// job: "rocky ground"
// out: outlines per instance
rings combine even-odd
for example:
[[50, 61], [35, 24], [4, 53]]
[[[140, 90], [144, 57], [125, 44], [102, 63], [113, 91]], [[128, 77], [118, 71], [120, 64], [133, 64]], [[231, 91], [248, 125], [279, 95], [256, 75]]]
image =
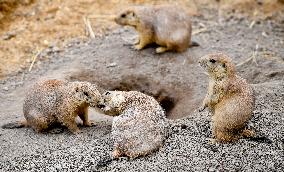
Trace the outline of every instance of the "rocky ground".
[[[199, 47], [190, 48], [185, 53], [167, 53], [160, 55], [156, 55], [153, 46], [138, 52], [131, 48], [131, 44], [137, 36], [131, 29], [118, 29], [108, 34], [104, 37], [85, 42], [73, 41], [64, 50], [51, 47], [41, 53], [31, 72], [23, 70], [0, 81], [0, 125], [23, 118], [22, 111], [23, 98], [28, 87], [39, 78], [64, 78], [70, 80], [83, 80], [97, 83], [105, 89], [130, 90], [138, 90], [155, 97], [167, 111], [167, 115], [171, 120], [170, 134], [163, 147], [158, 151], [148, 156], [132, 160], [122, 158], [118, 160], [108, 161], [112, 150], [111, 129], [111, 118], [98, 113], [94, 109], [90, 110], [91, 119], [96, 120], [96, 126], [88, 128], [82, 128], [83, 133], [79, 135], [73, 135], [66, 129], [58, 133], [52, 132], [37, 135], [31, 128], [25, 128], [9, 130], [0, 129], [0, 167], [1, 171], [129, 171], [283, 171], [284, 147], [284, 51], [284, 23], [267, 20], [252, 24], [252, 21], [240, 17], [222, 18], [216, 18], [216, 11], [207, 11], [208, 15], [193, 18], [194, 31], [193, 40], [199, 43]], [[206, 112], [200, 113], [196, 111], [205, 94], [208, 80], [202, 69], [197, 64], [198, 57], [215, 51], [228, 53], [237, 65], [237, 70], [240, 75], [253, 85], [256, 97], [256, 104], [253, 118], [249, 123], [249, 127], [256, 129], [258, 139], [250, 140], [244, 139], [232, 144], [209, 144], [207, 139], [211, 137], [210, 122], [210, 114]], [[47, 53], [50, 58], [45, 58]]]

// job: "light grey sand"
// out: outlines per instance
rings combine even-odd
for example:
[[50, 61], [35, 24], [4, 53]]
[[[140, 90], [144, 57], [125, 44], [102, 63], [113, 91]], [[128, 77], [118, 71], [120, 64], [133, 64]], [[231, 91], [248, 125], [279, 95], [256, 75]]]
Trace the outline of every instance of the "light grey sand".
[[241, 140], [234, 144], [214, 145], [209, 144], [207, 139], [211, 136], [210, 127], [210, 117], [207, 112], [185, 119], [181, 119], [173, 122], [169, 137], [166, 141], [164, 146], [157, 152], [149, 156], [132, 160], [125, 158], [113, 161], [105, 166], [95, 167], [98, 163], [108, 159], [112, 149], [112, 142], [110, 138], [110, 133], [111, 127], [110, 123], [101, 122], [95, 127], [83, 129], [84, 133], [78, 136], [75, 136], [66, 132], [58, 134], [35, 134], [31, 129], [5, 130], [1, 130], [1, 159], [0, 168], [3, 171], [36, 171], [43, 168], [47, 171], [78, 171], [87, 171], [91, 170], [108, 171], [208, 171], [214, 171], [218, 170], [223, 171], [283, 171], [284, 167], [283, 160], [283, 155], [284, 142], [283, 138], [284, 106], [284, 86], [283, 82], [278, 82], [274, 82], [255, 85], [256, 95], [257, 95], [256, 104], [257, 109], [255, 110], [253, 118], [248, 126], [255, 128], [259, 136], [264, 136], [271, 141], [263, 140], [259, 142], [248, 140]]
[[[113, 161], [107, 162], [112, 151], [111, 128], [111, 119], [103, 116], [98, 117], [94, 111], [90, 111], [91, 118], [96, 120], [97, 125], [90, 128], [82, 128], [82, 135], [73, 135], [66, 130], [57, 134], [48, 133], [36, 134], [31, 128], [25, 128], [9, 130], [0, 129], [0, 171], [132, 171], [250, 171], [283, 171], [284, 147], [284, 73], [283, 53], [283, 26], [277, 31], [273, 29], [277, 26], [271, 22], [265, 22], [255, 25], [253, 29], [248, 28], [250, 21], [237, 19], [232, 19], [222, 24], [207, 16], [194, 20], [194, 26], [201, 22], [207, 26], [209, 31], [193, 36], [194, 41], [199, 42], [201, 46], [190, 49], [184, 53], [168, 53], [161, 55], [155, 55], [153, 47], [139, 52], [130, 48], [123, 39], [134, 35], [128, 30], [121, 29], [105, 37], [88, 42], [74, 42], [60, 54], [48, 52], [39, 59], [41, 63], [35, 63], [34, 69], [29, 73], [22, 71], [0, 82], [0, 125], [21, 119], [23, 98], [26, 90], [34, 80], [43, 77], [66, 78], [72, 80], [85, 80], [98, 83], [107, 88], [114, 88], [128, 84], [134, 83], [131, 88], [153, 93], [158, 92], [160, 88], [166, 90], [165, 94], [179, 98], [171, 112], [174, 115], [187, 117], [173, 121], [169, 136], [164, 145], [160, 150], [148, 156], [132, 160], [125, 158]], [[208, 77], [202, 74], [203, 70], [196, 63], [199, 57], [210, 52], [221, 51], [228, 53], [233, 59], [235, 63], [241, 63], [251, 56], [257, 43], [259, 46], [257, 58], [258, 65], [250, 61], [237, 68], [239, 74], [253, 84], [256, 96], [256, 107], [253, 118], [249, 123], [250, 127], [255, 129], [259, 137], [265, 137], [266, 139], [255, 141], [243, 139], [233, 144], [215, 145], [209, 144], [207, 139], [211, 137], [210, 122], [210, 116], [207, 112], [201, 113], [196, 113], [194, 104], [198, 105], [205, 95]], [[261, 36], [262, 31], [268, 33], [269, 37]], [[46, 56], [53, 56], [47, 59]]]

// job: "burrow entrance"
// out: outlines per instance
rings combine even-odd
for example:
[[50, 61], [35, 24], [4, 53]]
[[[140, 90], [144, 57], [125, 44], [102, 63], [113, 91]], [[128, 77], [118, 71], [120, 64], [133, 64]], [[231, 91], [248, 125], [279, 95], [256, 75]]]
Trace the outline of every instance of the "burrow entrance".
[[146, 94], [154, 97], [160, 104], [166, 112], [168, 114], [170, 114], [171, 111], [175, 106], [178, 100], [178, 97], [176, 97], [163, 88], [158, 88], [160, 89], [151, 88], [154, 86], [149, 83], [146, 78], [143, 78], [130, 76], [125, 79], [116, 83], [115, 84], [115, 85], [108, 89], [110, 90], [129, 91], [139, 91]]
[[162, 84], [158, 81], [152, 79], [142, 75], [133, 75], [123, 76], [120, 78], [111, 78], [103, 77], [105, 78], [100, 78], [92, 72], [84, 71], [80, 71], [82, 72], [74, 73], [66, 79], [73, 81], [78, 80], [84, 81], [88, 81], [93, 83], [97, 83], [101, 87], [106, 90], [131, 91], [139, 91], [146, 94], [154, 97], [160, 104], [164, 109], [168, 118], [175, 119], [182, 118], [191, 115], [193, 111], [197, 109], [199, 105], [200, 100], [196, 101], [193, 97], [192, 89], [188, 88], [184, 86], [178, 86], [170, 84]]

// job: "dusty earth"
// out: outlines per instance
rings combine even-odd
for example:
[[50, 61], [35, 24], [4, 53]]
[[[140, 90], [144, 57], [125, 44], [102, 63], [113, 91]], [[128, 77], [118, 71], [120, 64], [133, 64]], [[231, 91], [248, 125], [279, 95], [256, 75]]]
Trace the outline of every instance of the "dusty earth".
[[[64, 78], [70, 80], [81, 80], [95, 82], [105, 89], [130, 90], [138, 90], [153, 96], [160, 102], [167, 112], [167, 116], [171, 119], [170, 135], [161, 149], [151, 155], [132, 160], [122, 158], [118, 160], [108, 161], [112, 150], [111, 129], [111, 118], [98, 113], [94, 109], [90, 109], [90, 117], [97, 122], [94, 127], [82, 128], [83, 133], [79, 135], [73, 135], [65, 129], [54, 132], [49, 132], [42, 134], [37, 134], [30, 128], [8, 130], [0, 129], [0, 150], [0, 171], [109, 171], [283, 171], [284, 125], [284, 21], [268, 20], [257, 22], [253, 25], [251, 20], [241, 17], [216, 18], [217, 10], [206, 10], [202, 16], [192, 18], [195, 32], [193, 39], [202, 46], [192, 48], [183, 53], [167, 53], [160, 55], [156, 55], [153, 47], [137, 52], [130, 45], [136, 38], [136, 33], [130, 28], [119, 28], [103, 37], [83, 42], [76, 40], [70, 43], [61, 51], [51, 48], [47, 49], [41, 53], [31, 72], [24, 69], [2, 80], [0, 84], [0, 97], [2, 101], [0, 105], [0, 125], [21, 119], [23, 98], [27, 88], [35, 81], [40, 78]], [[250, 140], [246, 139], [241, 140], [234, 144], [214, 145], [209, 144], [207, 139], [211, 137], [210, 124], [210, 114], [206, 112], [200, 113], [196, 111], [205, 94], [208, 80], [202, 69], [197, 64], [198, 58], [205, 54], [219, 51], [224, 52], [231, 56], [236, 64], [239, 75], [245, 78], [252, 84], [255, 91], [256, 101], [254, 116], [248, 125], [257, 131], [257, 139]], [[51, 58], [46, 58], [47, 53]]]
[[0, 0], [0, 66], [0, 79], [6, 77], [15, 72], [22, 70], [31, 63], [35, 55], [40, 51], [49, 47], [60, 49], [70, 42], [74, 38], [83, 40], [87, 39], [89, 35], [86, 31], [86, 23], [90, 23], [95, 36], [98, 37], [111, 30], [119, 26], [110, 20], [110, 16], [116, 14], [122, 9], [131, 5], [162, 4], [169, 3], [183, 6], [187, 11], [193, 15], [201, 15], [204, 8], [210, 8], [219, 9], [218, 14], [221, 15], [229, 16], [228, 12], [240, 12], [256, 21], [271, 18], [269, 19], [281, 18], [280, 14], [284, 14], [284, 4], [283, 0], [200, 0], [119, 0], [77, 0], [75, 1], [65, 0]]

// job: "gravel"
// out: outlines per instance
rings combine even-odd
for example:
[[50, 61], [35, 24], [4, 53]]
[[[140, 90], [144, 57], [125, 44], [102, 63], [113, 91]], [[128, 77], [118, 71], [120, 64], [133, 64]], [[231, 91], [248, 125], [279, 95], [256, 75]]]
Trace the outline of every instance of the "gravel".
[[[163, 147], [158, 151], [148, 156], [135, 159], [121, 158], [117, 160], [111, 160], [110, 156], [112, 151], [111, 126], [112, 118], [100, 114], [91, 109], [90, 113], [91, 119], [96, 121], [95, 127], [81, 128], [82, 134], [74, 135], [64, 128], [59, 131], [38, 134], [29, 128], [25, 128], [9, 130], [0, 129], [0, 171], [119, 171], [238, 171], [284, 171], [284, 80], [283, 45], [277, 44], [281, 39], [282, 32], [273, 33], [273, 27], [267, 26], [265, 22], [254, 26], [254, 31], [248, 28], [249, 21], [244, 20], [240, 21], [232, 19], [225, 24], [219, 24], [210, 16], [194, 19], [194, 24], [201, 22], [208, 27], [211, 31], [192, 36], [202, 45], [183, 53], [168, 53], [158, 56], [154, 54], [154, 48], [149, 48], [140, 52], [135, 51], [128, 45], [123, 45], [122, 37], [133, 37], [133, 31], [121, 29], [106, 37], [87, 42], [80, 42], [70, 43], [63, 51], [48, 52], [52, 57], [41, 60], [41, 64], [35, 63], [32, 72], [17, 73], [0, 82], [0, 125], [22, 119], [22, 104], [25, 92], [34, 80], [42, 77], [53, 78], [64, 78], [72, 80], [86, 80], [92, 82], [97, 82], [104, 86], [112, 86], [123, 81], [125, 75], [130, 74], [144, 76], [139, 79], [130, 82], [143, 82], [134, 85], [137, 90], [143, 85], [151, 84], [143, 90], [150, 90], [154, 93], [160, 91], [155, 89], [162, 86], [167, 90], [171, 90], [178, 95], [184, 94], [190, 96], [175, 102], [174, 106], [187, 111], [170, 111], [180, 113], [179, 119], [171, 119], [168, 137]], [[265, 59], [259, 52], [258, 66], [250, 62], [244, 64], [238, 67], [238, 72], [252, 84], [257, 98], [253, 117], [248, 124], [250, 128], [256, 129], [257, 139], [242, 139], [235, 143], [229, 144], [210, 144], [211, 130], [210, 115], [207, 111], [200, 113], [195, 110], [196, 106], [190, 106], [191, 103], [199, 104], [205, 93], [208, 77], [199, 75], [203, 70], [196, 65], [197, 58], [212, 51], [227, 51], [236, 63], [240, 63], [246, 60], [254, 50], [257, 42], [263, 51], [268, 49], [271, 54], [279, 59]], [[145, 79], [152, 78], [160, 83], [153, 82], [144, 83]], [[270, 33], [269, 37], [260, 37], [262, 31]], [[239, 39], [234, 39], [231, 35], [238, 35]], [[183, 89], [175, 90], [176, 86]], [[185, 91], [186, 87], [191, 91]]]

